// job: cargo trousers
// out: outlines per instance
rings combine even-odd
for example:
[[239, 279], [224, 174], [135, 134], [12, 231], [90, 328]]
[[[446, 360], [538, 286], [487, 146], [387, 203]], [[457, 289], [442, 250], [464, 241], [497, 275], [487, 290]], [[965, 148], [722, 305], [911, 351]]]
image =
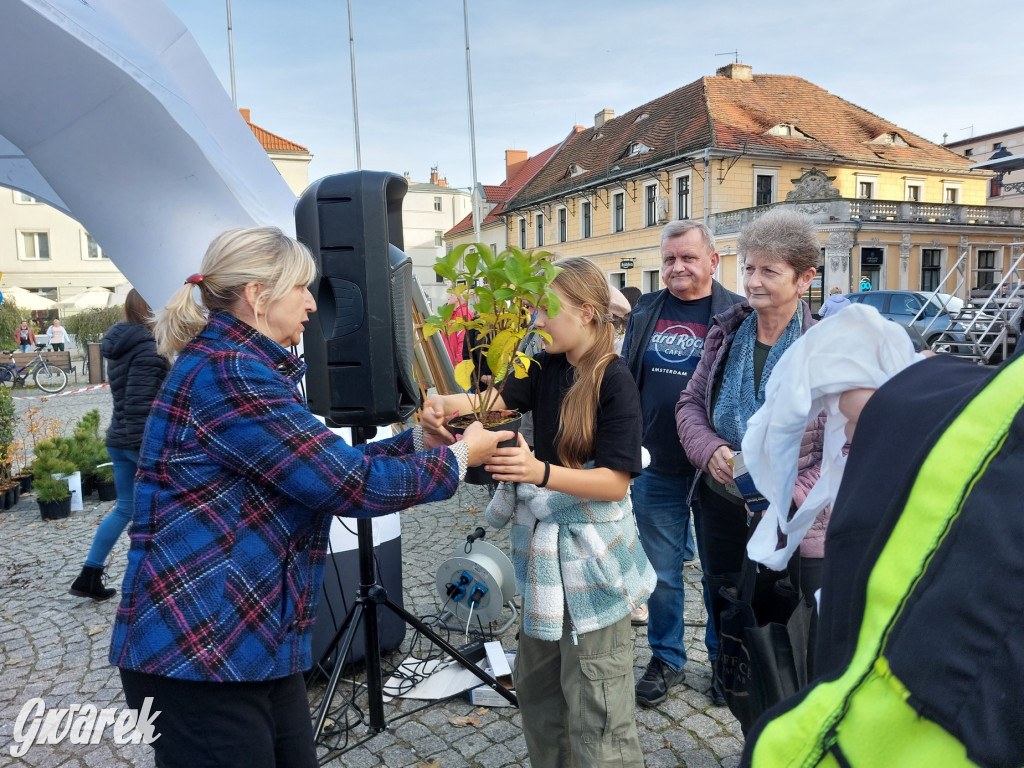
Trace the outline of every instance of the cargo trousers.
[[595, 768], [607, 766], [644, 767], [644, 761], [638, 738], [634, 713], [633, 640], [629, 614], [610, 626], [574, 637], [566, 608], [562, 636], [557, 642], [527, 637], [520, 622], [519, 641], [514, 676], [527, 746], [532, 768]]

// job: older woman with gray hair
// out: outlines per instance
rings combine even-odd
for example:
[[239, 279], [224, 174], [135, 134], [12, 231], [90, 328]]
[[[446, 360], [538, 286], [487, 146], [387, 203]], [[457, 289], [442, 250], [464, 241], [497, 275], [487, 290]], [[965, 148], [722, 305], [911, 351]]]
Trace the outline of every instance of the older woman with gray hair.
[[[702, 357], [676, 408], [677, 431], [690, 462], [698, 469], [690, 495], [699, 494], [705, 572], [713, 585], [742, 569], [750, 524], [756, 524], [761, 516], [751, 516], [733, 480], [732, 456], [740, 447], [749, 419], [764, 402], [766, 385], [777, 359], [815, 322], [809, 307], [801, 298], [815, 277], [821, 249], [810, 221], [797, 213], [779, 207], [743, 227], [737, 244], [743, 265], [743, 284], [747, 300], [712, 318]], [[794, 503], [799, 505], [820, 475], [824, 419], [822, 415], [808, 428], [801, 446]], [[801, 583], [805, 595], [813, 595], [819, 584], [827, 519], [823, 512], [801, 546]], [[712, 588], [712, 614], [717, 631], [724, 599]]]

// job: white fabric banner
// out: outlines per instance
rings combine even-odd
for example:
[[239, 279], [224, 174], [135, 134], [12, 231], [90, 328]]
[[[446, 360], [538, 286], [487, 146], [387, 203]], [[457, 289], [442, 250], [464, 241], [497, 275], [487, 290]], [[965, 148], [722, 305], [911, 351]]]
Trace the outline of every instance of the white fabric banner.
[[[848, 390], [862, 388], [876, 389], [897, 373], [923, 356], [915, 353], [911, 339], [904, 328], [882, 317], [874, 308], [854, 304], [814, 325], [783, 354], [774, 368], [765, 390], [765, 404], [750, 418], [742, 444], [743, 459], [757, 488], [771, 504], [747, 545], [748, 557], [775, 570], [783, 570], [819, 513], [836, 499], [846, 462], [844, 454], [846, 417], [839, 411], [839, 396]], [[796, 480], [800, 443], [807, 426], [823, 410], [827, 414], [820, 478], [794, 515], [789, 515]], [[780, 533], [787, 538], [785, 546], [779, 547]]]

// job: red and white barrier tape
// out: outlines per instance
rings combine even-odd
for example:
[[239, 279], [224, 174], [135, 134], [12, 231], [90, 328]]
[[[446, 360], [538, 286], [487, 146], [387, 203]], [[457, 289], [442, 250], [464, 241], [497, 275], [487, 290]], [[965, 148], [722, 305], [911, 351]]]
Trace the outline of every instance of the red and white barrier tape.
[[46, 400], [58, 397], [73, 395], [109, 387], [109, 383], [104, 383], [97, 385], [93, 385], [73, 390], [60, 392], [56, 394], [33, 396], [16, 396], [12, 399], [19, 400]]

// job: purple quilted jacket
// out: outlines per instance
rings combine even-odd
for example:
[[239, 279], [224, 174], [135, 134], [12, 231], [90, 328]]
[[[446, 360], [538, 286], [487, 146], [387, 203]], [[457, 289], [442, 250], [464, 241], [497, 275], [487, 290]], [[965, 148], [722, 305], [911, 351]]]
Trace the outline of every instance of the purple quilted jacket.
[[[721, 379], [729, 348], [739, 326], [753, 310], [746, 301], [732, 307], [713, 318], [707, 334], [701, 359], [686, 388], [681, 394], [675, 410], [677, 430], [685, 453], [697, 471], [691, 493], [697, 486], [715, 450], [728, 442], [716, 433], [711, 423], [711, 399], [715, 383]], [[799, 507], [820, 476], [825, 417], [823, 412], [806, 430], [802, 439], [798, 463], [798, 472], [793, 499]], [[824, 540], [830, 511], [828, 507], [817, 518], [801, 544], [800, 552], [803, 557], [820, 558], [824, 556]], [[803, 309], [802, 332], [816, 323], [807, 304], [800, 302]]]

